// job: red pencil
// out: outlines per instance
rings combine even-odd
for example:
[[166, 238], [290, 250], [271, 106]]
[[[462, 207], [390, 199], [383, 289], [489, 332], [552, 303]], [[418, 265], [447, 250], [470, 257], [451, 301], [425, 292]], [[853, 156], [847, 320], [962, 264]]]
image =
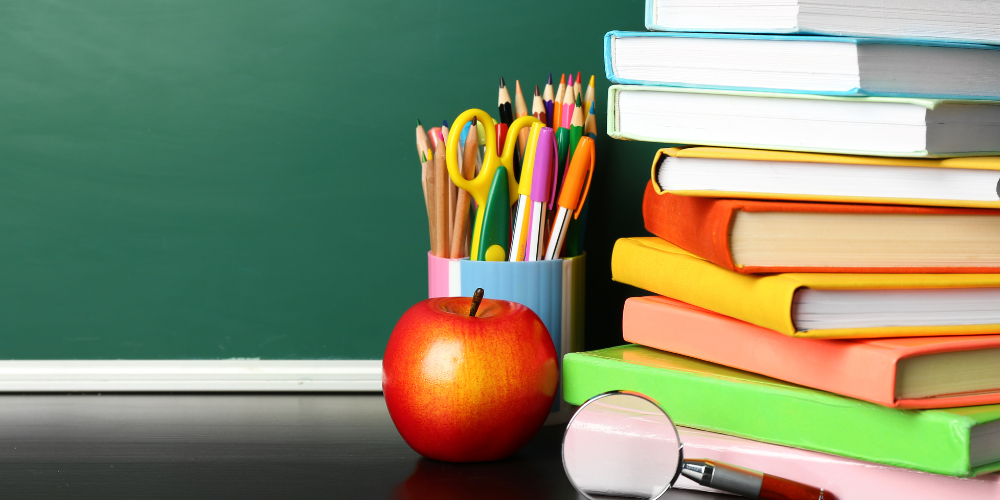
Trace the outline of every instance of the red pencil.
[[561, 122], [561, 115], [563, 102], [566, 90], [566, 79], [565, 74], [563, 74], [559, 83], [553, 107], [554, 108], [553, 113], [552, 123], [551, 127], [555, 129], [559, 127]]

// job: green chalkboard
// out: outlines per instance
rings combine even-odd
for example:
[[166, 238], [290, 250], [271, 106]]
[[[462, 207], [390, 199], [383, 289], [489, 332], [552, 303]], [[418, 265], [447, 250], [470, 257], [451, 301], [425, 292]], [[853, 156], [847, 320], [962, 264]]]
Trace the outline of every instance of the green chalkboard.
[[435, 124], [473, 106], [495, 112], [497, 77], [540, 84], [549, 71], [581, 71], [598, 75], [599, 171], [594, 177], [588, 232], [588, 348], [620, 343], [621, 302], [631, 289], [610, 283], [609, 254], [616, 237], [642, 234], [641, 195], [655, 145], [619, 142], [603, 137], [607, 81], [603, 75], [603, 34], [610, 29], [643, 29], [643, 2], [637, 0], [549, 2], [258, 0], [9, 0], [0, 5], [0, 287], [0, 359], [379, 359], [394, 323], [408, 306], [426, 297], [427, 230], [413, 136], [414, 118]]

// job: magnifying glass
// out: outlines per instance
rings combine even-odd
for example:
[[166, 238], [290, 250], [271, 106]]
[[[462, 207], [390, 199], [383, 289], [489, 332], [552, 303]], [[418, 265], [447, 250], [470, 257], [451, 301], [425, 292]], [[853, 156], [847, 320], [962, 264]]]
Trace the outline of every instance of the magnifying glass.
[[767, 500], [833, 500], [832, 494], [819, 489], [767, 474], [711, 460], [685, 459], [676, 427], [667, 414], [652, 399], [637, 393], [620, 391], [602, 394], [589, 400], [580, 407], [567, 425], [563, 443], [563, 464], [569, 480], [585, 497], [595, 500], [620, 499], [657, 499], [670, 488], [680, 474], [702, 485], [749, 498]]

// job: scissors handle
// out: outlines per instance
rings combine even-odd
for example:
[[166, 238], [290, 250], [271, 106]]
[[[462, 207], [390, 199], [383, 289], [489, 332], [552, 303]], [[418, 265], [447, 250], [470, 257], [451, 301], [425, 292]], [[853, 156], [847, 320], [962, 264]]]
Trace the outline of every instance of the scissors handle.
[[[449, 174], [454, 184], [472, 195], [478, 205], [484, 205], [492, 182], [492, 173], [486, 170], [495, 170], [495, 167], [488, 169], [488, 165], [499, 163], [496, 152], [496, 141], [495, 124], [489, 114], [479, 109], [469, 109], [458, 116], [453, 123], [447, 139], [447, 150], [446, 161]], [[458, 165], [459, 142], [462, 128], [474, 117], [484, 125], [486, 136], [485, 152], [480, 173], [472, 179], [467, 179], [462, 175]]]
[[[509, 171], [513, 172], [513, 167], [515, 150], [520, 132], [523, 128], [530, 128], [533, 123], [543, 123], [533, 116], [524, 116], [513, 121], [508, 129], [507, 138], [501, 157], [501, 164], [508, 168]], [[516, 203], [517, 193], [517, 184], [515, 183], [511, 192], [511, 197]]]

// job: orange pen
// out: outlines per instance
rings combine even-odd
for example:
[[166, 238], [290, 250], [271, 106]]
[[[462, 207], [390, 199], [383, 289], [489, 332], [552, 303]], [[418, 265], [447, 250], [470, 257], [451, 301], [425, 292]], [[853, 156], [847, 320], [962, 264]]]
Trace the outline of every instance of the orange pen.
[[569, 222], [569, 217], [572, 213], [574, 219], [578, 217], [588, 194], [593, 172], [595, 160], [595, 147], [594, 140], [589, 137], [582, 137], [578, 144], [567, 172], [557, 201], [558, 209], [545, 255], [545, 260], [551, 260], [558, 259], [562, 251]]

